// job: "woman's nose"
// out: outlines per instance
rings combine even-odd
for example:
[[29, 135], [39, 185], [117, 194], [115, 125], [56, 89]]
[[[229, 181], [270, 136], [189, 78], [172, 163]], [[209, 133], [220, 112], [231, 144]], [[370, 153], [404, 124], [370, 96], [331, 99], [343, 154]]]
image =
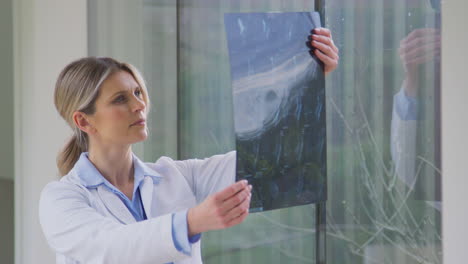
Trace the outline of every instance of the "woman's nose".
[[137, 112], [144, 111], [146, 107], [146, 104], [143, 99], [137, 98], [135, 98], [133, 105], [133, 111]]

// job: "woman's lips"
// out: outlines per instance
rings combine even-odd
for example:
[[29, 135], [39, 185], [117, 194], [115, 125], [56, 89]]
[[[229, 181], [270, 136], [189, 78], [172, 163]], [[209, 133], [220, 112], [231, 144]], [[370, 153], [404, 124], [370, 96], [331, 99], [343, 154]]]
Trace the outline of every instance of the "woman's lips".
[[132, 124], [131, 126], [144, 126], [145, 124], [145, 120], [143, 119], [141, 119], [137, 121]]

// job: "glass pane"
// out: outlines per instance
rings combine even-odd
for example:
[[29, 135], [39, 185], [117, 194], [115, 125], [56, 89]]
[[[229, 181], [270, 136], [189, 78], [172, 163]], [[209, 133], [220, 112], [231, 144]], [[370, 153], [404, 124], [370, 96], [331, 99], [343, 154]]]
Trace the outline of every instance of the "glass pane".
[[440, 88], [440, 7], [439, 1], [375, 0], [329, 0], [326, 5], [327, 23], [333, 32], [335, 41], [340, 50], [341, 59], [339, 69], [330, 75], [327, 85], [328, 107], [327, 111], [328, 137], [328, 183], [329, 199], [327, 205], [327, 263], [442, 263], [440, 176], [439, 92]]
[[151, 112], [148, 116], [149, 137], [145, 144], [141, 143], [136, 144], [133, 149], [137, 155], [147, 161], [154, 161], [162, 155], [177, 158], [177, 28], [177, 16], [176, 1], [170, 0], [160, 0], [156, 1], [144, 0], [127, 1], [123, 0], [103, 0], [101, 1], [88, 1], [88, 52], [90, 56], [109, 56], [119, 60], [132, 63], [142, 72], [147, 84], [151, 101]]
[[[163, 155], [181, 159], [198, 157], [202, 158], [234, 149], [234, 140], [228, 53], [223, 18], [225, 12], [312, 11], [314, 5], [313, 1], [265, 1], [214, 1], [139, 0], [132, 2], [121, 0], [104, 0], [102, 1], [88, 1], [89, 23], [89, 54], [97, 56], [110, 56], [135, 64], [143, 73], [147, 81], [152, 104], [151, 113], [148, 117], [150, 136], [144, 145], [139, 143], [134, 150], [144, 161], [153, 161]], [[226, 230], [203, 234], [202, 249], [204, 263], [315, 263], [315, 205], [306, 205], [263, 213], [251, 214], [242, 225]]]
[[149, 87], [149, 95], [152, 103], [149, 118], [149, 136], [143, 149], [145, 159], [149, 161], [158, 159], [161, 155], [177, 158], [178, 145], [177, 126], [178, 108], [177, 99], [177, 81], [177, 52], [178, 48], [177, 43], [177, 9], [174, 0], [157, 1], [145, 0], [143, 7], [143, 51], [144, 55], [143, 60], [143, 72]]
[[[439, 93], [440, 87], [440, 6], [437, 0], [350, 0], [327, 0], [326, 5], [326, 26], [332, 30], [335, 42], [340, 49], [340, 67], [327, 77], [328, 198], [327, 207], [327, 263], [442, 263], [440, 177]], [[234, 149], [234, 141], [228, 54], [222, 15], [227, 12], [313, 11], [314, 1], [259, 0], [207, 1], [140, 0], [131, 3], [121, 0], [114, 0], [111, 5], [109, 1], [89, 1], [90, 21], [90, 54], [99, 56], [108, 55], [136, 64], [143, 72], [149, 84], [153, 107], [149, 117], [150, 139], [137, 149], [145, 160], [156, 160], [161, 154], [181, 159], [196, 157], [202, 158]], [[268, 212], [251, 214], [244, 224], [227, 230], [207, 233], [203, 237], [203, 256], [206, 263], [315, 263], [315, 205], [307, 205]]]
[[[232, 12], [313, 11], [314, 1], [260, 1], [256, 0], [236, 1], [223, 0], [195, 1], [184, 0], [179, 2], [179, 131], [180, 135], [179, 148], [180, 158], [203, 157], [235, 149], [235, 140], [233, 123], [231, 82], [224, 19], [224, 14]], [[205, 233], [202, 244], [203, 263], [315, 263], [315, 205], [308, 205], [266, 212], [251, 214], [243, 224], [227, 230]]]

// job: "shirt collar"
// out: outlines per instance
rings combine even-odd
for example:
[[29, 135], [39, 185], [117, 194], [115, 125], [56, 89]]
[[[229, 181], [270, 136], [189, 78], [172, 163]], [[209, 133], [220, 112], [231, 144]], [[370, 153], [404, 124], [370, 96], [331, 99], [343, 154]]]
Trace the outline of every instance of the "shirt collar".
[[[110, 187], [112, 186], [102, 175], [96, 168], [88, 158], [88, 152], [82, 152], [78, 160], [75, 164], [73, 169], [78, 177], [81, 183], [87, 188], [96, 187], [102, 184], [106, 184]], [[156, 178], [158, 181], [161, 176], [157, 174], [154, 170], [149, 167], [139, 159], [132, 152], [134, 171], [134, 178], [135, 187], [139, 186], [140, 182], [144, 179], [145, 176], [150, 176]]]

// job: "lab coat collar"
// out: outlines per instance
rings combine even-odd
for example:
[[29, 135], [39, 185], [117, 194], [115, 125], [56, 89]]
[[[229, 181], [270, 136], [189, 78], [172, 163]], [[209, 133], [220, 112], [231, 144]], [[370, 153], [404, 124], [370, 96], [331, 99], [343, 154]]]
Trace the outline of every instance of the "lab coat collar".
[[[81, 184], [88, 188], [96, 187], [102, 184], [110, 185], [110, 184], [89, 160], [88, 157], [88, 152], [83, 152], [80, 156], [75, 165], [73, 169], [79, 179]], [[132, 152], [133, 159], [135, 183], [135, 189], [145, 177], [145, 176], [149, 176], [153, 178], [153, 182], [157, 184], [162, 177], [144, 163], [137, 157]]]
[[153, 192], [154, 184], [158, 184], [162, 177], [144, 163], [133, 154], [133, 158], [135, 171], [135, 175], [145, 175], [142, 184], [141, 182], [140, 190], [141, 198], [143, 205], [145, 211], [148, 219], [153, 217], [152, 206]]
[[109, 211], [113, 214], [115, 218], [122, 222], [124, 224], [128, 224], [136, 222], [135, 218], [133, 216], [125, 205], [116, 194], [112, 192], [109, 188], [105, 187], [106, 186], [102, 184], [97, 187], [98, 194], [102, 200]]
[[157, 173], [143, 162], [134, 154], [132, 152], [133, 158], [135, 171], [135, 175], [150, 176], [155, 184], [159, 183], [159, 182], [162, 178], [162, 176]]
[[[114, 188], [109, 183], [88, 159], [88, 152], [83, 152], [73, 168], [76, 176], [82, 185], [88, 188], [96, 188], [99, 195], [110, 212], [120, 221], [125, 224], [134, 223], [135, 219], [128, 209], [120, 199], [114, 192]], [[140, 192], [144, 210], [148, 218], [153, 218], [152, 207], [153, 185], [158, 184], [162, 177], [144, 163], [133, 154], [135, 184], [135, 188], [140, 185]]]
[[97, 186], [103, 184], [105, 179], [92, 163], [88, 160], [88, 152], [83, 152], [75, 164], [73, 169], [81, 184], [88, 188]]

